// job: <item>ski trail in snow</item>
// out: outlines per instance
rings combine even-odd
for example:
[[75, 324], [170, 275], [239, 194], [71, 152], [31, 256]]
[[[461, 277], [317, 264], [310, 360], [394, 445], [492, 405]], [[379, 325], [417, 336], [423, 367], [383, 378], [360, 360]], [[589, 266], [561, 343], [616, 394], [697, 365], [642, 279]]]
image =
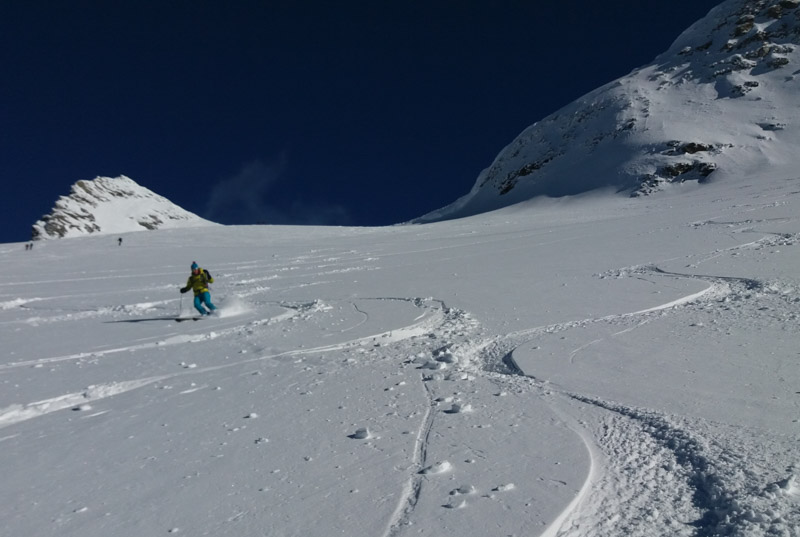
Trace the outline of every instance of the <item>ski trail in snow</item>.
[[77, 360], [89, 358], [98, 358], [124, 352], [132, 352], [141, 350], [188, 343], [218, 338], [217, 334], [204, 334], [202, 335], [177, 335], [165, 338], [160, 338], [155, 341], [145, 343], [102, 350], [75, 353], [67, 355], [36, 359], [17, 362], [13, 362], [6, 364], [0, 364], [0, 371], [5, 370], [24, 367], [40, 367], [46, 365], [64, 361]]
[[24, 367], [39, 367], [59, 362], [91, 358], [93, 359], [126, 352], [134, 352], [142, 350], [206, 341], [238, 333], [249, 324], [271, 324], [288, 320], [294, 318], [313, 307], [315, 304], [291, 305], [285, 303], [280, 305], [288, 310], [276, 316], [243, 324], [240, 320], [233, 319], [225, 321], [215, 320], [211, 330], [201, 327], [193, 328], [186, 333], [146, 338], [145, 342], [134, 345], [129, 345], [107, 349], [81, 352], [58, 356], [0, 364], [0, 371]]
[[[771, 459], [758, 442], [756, 450], [718, 444], [700, 431], [703, 425], [699, 420], [672, 417], [647, 409], [639, 409], [576, 394], [559, 394], [603, 413], [593, 435], [607, 462], [603, 471], [592, 487], [592, 492], [575, 505], [558, 527], [550, 526], [547, 536], [582, 537], [589, 535], [601, 537], [619, 535], [649, 537], [657, 530], [660, 534], [681, 536], [756, 535], [770, 534], [770, 527], [796, 527], [800, 520], [796, 499], [791, 492], [797, 474], [788, 469], [789, 477], [766, 486], [752, 483], [750, 468], [755, 465], [770, 467]], [[770, 513], [769, 517], [760, 517], [755, 513]]]
[[[634, 312], [617, 315], [608, 316], [597, 319], [597, 322], [604, 322], [633, 317], [642, 316], [646, 314], [658, 312], [678, 307], [695, 302], [707, 295], [717, 295], [722, 294], [723, 286], [715, 282], [711, 282], [707, 288], [695, 293], [690, 294], [660, 305]], [[604, 342], [604, 338], [600, 338], [589, 342], [577, 348], [570, 353], [569, 358], [570, 363], [574, 363], [577, 355], [587, 348], [598, 343]], [[626, 329], [610, 335], [611, 338], [632, 331], [646, 323], [648, 321], [643, 321], [635, 326]], [[582, 324], [589, 324], [595, 322], [594, 320], [585, 320]], [[659, 271], [659, 273], [669, 275], [679, 276], [680, 275]]]
[[[731, 470], [721, 467], [705, 449], [700, 436], [669, 422], [670, 418], [566, 392], [548, 382], [547, 389], [553, 396], [548, 403], [564, 425], [581, 439], [589, 459], [589, 471], [578, 492], [544, 531], [544, 537], [592, 537], [621, 535], [653, 535], [639, 531], [644, 527], [658, 527], [665, 516], [684, 524], [669, 528], [669, 535], [713, 535], [711, 528], [728, 529], [713, 521], [709, 514], [719, 510], [735, 511], [739, 500], [744, 507], [765, 499], [765, 495], [738, 495], [728, 483], [705, 482], [704, 470], [716, 471], [727, 478]], [[262, 355], [233, 363], [189, 370], [163, 376], [108, 384], [36, 402], [0, 409], [0, 428], [52, 412], [83, 405], [158, 382], [281, 357], [320, 354], [355, 348], [371, 343], [390, 344], [435, 333], [446, 338], [456, 331], [462, 339], [440, 351], [459, 356], [453, 367], [472, 374], [513, 376], [521, 373], [512, 356], [515, 348], [536, 336], [594, 324], [633, 318], [636, 325], [611, 334], [610, 338], [630, 331], [671, 310], [759, 288], [761, 283], [747, 279], [670, 273], [649, 265], [624, 274], [645, 274], [674, 278], [692, 278], [708, 282], [706, 289], [647, 309], [526, 329], [503, 335], [481, 337], [464, 312], [449, 310], [442, 302], [431, 299], [373, 299], [413, 301], [421, 313], [407, 326], [332, 344]], [[414, 521], [415, 510], [421, 510], [426, 476], [420, 472], [427, 466], [431, 437], [438, 433], [431, 385], [422, 377], [427, 399], [417, 430], [408, 478], [403, 483], [396, 505], [385, 527], [384, 537], [400, 537]], [[26, 362], [25, 365], [41, 365], [49, 361], [91, 357], [158, 345], [190, 343], [193, 337], [223, 337], [245, 327], [241, 324], [227, 330], [215, 330], [213, 334], [183, 336], [138, 345]], [[258, 323], [274, 323], [293, 318], [308, 304], [283, 305], [291, 310]], [[784, 497], [794, 498], [797, 492], [796, 478], [790, 476], [775, 485]], [[362, 321], [339, 332], [349, 332], [366, 323], [370, 316], [351, 301], [352, 308], [364, 315]], [[601, 342], [600, 338], [580, 346], [570, 354], [570, 360], [590, 346]], [[538, 382], [523, 385], [532, 395], [544, 389]], [[574, 416], [585, 416], [584, 408], [598, 419], [587, 422]], [[722, 494], [720, 501], [703, 499], [708, 492]], [[692, 526], [684, 522], [702, 521], [702, 533]], [[782, 503], [774, 512], [789, 519]], [[449, 332], [443, 326], [450, 321], [457, 327]], [[659, 513], [651, 511], [652, 505], [664, 504]], [[641, 496], [639, 500], [623, 495], [632, 492]], [[181, 393], [207, 388], [204, 384]], [[0, 367], [21, 367], [23, 362]], [[747, 516], [740, 510], [737, 515], [741, 520]], [[680, 495], [690, 498], [687, 504]]]
[[574, 363], [575, 359], [575, 356], [587, 348], [595, 344], [602, 342], [603, 340], [601, 337], [600, 339], [596, 339], [585, 344], [579, 347], [571, 352], [569, 358], [570, 363]]
[[[194, 328], [183, 333], [177, 334], [155, 336], [141, 339], [142, 343], [111, 348], [80, 352], [64, 355], [0, 364], [0, 371], [24, 367], [39, 367], [59, 362], [92, 358], [98, 358], [126, 352], [134, 352], [142, 350], [206, 341], [241, 331], [244, 326], [240, 320], [233, 318], [226, 320], [214, 319], [212, 330], [201, 327]], [[274, 318], [268, 319], [267, 321], [284, 318], [282, 314]], [[290, 317], [296, 314], [296, 312], [289, 312]]]
[[353, 308], [362, 315], [362, 319], [356, 324], [340, 331], [342, 333], [350, 331], [357, 328], [365, 323], [369, 320], [369, 315], [365, 312], [358, 308], [358, 304], [352, 303]]
[[[431, 309], [434, 313], [418, 316], [413, 324], [388, 331], [362, 337], [335, 344], [292, 350], [204, 368], [191, 368], [177, 373], [141, 379], [111, 382], [104, 384], [91, 386], [83, 391], [62, 395], [40, 401], [23, 404], [13, 404], [0, 410], [0, 428], [24, 421], [66, 408], [70, 408], [146, 386], [155, 383], [189, 375], [195, 375], [222, 370], [271, 359], [290, 356], [299, 356], [324, 353], [358, 347], [366, 343], [379, 341], [383, 344], [395, 343], [428, 333], [436, 328], [444, 318], [441, 305], [434, 302], [421, 299], [403, 299], [424, 310]], [[36, 365], [58, 361], [120, 352], [127, 350], [158, 346], [159, 343], [149, 343], [141, 346], [132, 346], [95, 353], [81, 353], [64, 357], [58, 357], [40, 360], [7, 364], [4, 368]], [[178, 336], [167, 340], [169, 344], [188, 343], [196, 340], [188, 336]]]
[[645, 319], [635, 325], [612, 334], [611, 333], [611, 337], [615, 337], [633, 331], [651, 321], [647, 320], [649, 319]]
[[[618, 535], [649, 537], [655, 534], [707, 537], [719, 535], [762, 534], [771, 527], [800, 527], [796, 495], [797, 470], [787, 469], [788, 476], [766, 486], [753, 485], [748, 478], [754, 465], [769, 467], [769, 456], [747, 445], [737, 449], [716, 443], [707, 431], [712, 425], [698, 419], [678, 418], [570, 392], [557, 385], [536, 380], [539, 390], [553, 397], [550, 407], [583, 441], [589, 452], [591, 471], [579, 493], [542, 534], [546, 537], [614, 537]], [[633, 267], [615, 272], [616, 277], [644, 274], [701, 281], [709, 284], [703, 290], [657, 306], [638, 311], [531, 328], [495, 337], [483, 352], [484, 371], [502, 371], [491, 363], [509, 362], [508, 374], [520, 372], [514, 360], [514, 350], [538, 336], [603, 322], [612, 324], [623, 319], [639, 320], [636, 325], [609, 335], [615, 337], [635, 329], [667, 312], [695, 306], [701, 310], [718, 307], [729, 310], [731, 304], [748, 309], [735, 315], [747, 315], [747, 311], [772, 309], [759, 306], [759, 300], [787, 300], [771, 285], [749, 278], [670, 272], [651, 265]], [[604, 340], [599, 337], [570, 352], [570, 362], [583, 350]], [[570, 401], [581, 403], [584, 407], [563, 406]], [[570, 416], [594, 416], [588, 421]], [[756, 514], [771, 513], [767, 518]], [[750, 443], [759, 445], [758, 438]]]
[[[700, 265], [726, 254], [734, 254], [744, 250], [757, 250], [768, 247], [783, 246], [794, 244], [800, 239], [800, 234], [767, 232], [759, 232], [757, 233], [769, 235], [757, 240], [713, 251], [705, 255], [698, 260], [688, 265], [687, 268], [696, 268]], [[728, 225], [734, 223], [719, 223], [711, 221], [692, 224], [695, 227], [700, 227], [704, 225], [714, 224], [721, 225]], [[744, 232], [754, 233], [757, 232], [753, 227], [747, 227], [738, 231], [739, 233]], [[739, 222], [740, 225], [746, 223], [751, 224], [764, 222], [765, 220], [759, 221], [749, 221]]]
[[68, 408], [72, 408], [76, 410], [86, 410], [85, 404], [140, 388], [169, 378], [169, 375], [119, 382], [113, 382], [105, 384], [89, 386], [86, 390], [79, 392], [64, 395], [26, 404], [15, 404], [0, 410], [0, 428]]
[[719, 291], [721, 286], [711, 283], [706, 289], [669, 302], [661, 305], [627, 314], [623, 314], [621, 317], [632, 317], [673, 308], [694, 302], [714, 291]]
[[424, 475], [423, 470], [427, 464], [427, 455], [431, 432], [433, 428], [434, 407], [433, 396], [427, 383], [423, 383], [428, 403], [415, 439], [415, 448], [411, 466], [412, 474], [404, 486], [397, 507], [391, 517], [385, 537], [395, 537], [401, 534], [404, 528], [408, 526], [415, 507], [420, 498]]
[[[709, 282], [709, 286], [702, 290], [659, 305], [636, 311], [609, 315], [601, 317], [593, 317], [518, 330], [497, 338], [498, 342], [506, 340], [512, 342], [512, 349], [524, 343], [534, 336], [545, 333], [555, 333], [593, 324], [612, 322], [624, 319], [641, 317], [645, 318], [638, 326], [647, 322], [646, 316], [650, 314], [662, 312], [672, 309], [676, 309], [708, 299], [719, 299], [723, 297], [761, 288], [762, 283], [751, 279], [720, 276], [711, 276], [684, 274], [664, 271], [654, 266], [638, 266], [602, 275], [600, 277], [608, 277], [612, 274], [616, 277], [629, 276], [635, 274], [653, 274], [676, 278], [695, 279]], [[588, 343], [573, 351], [573, 355], [593, 344], [603, 341], [599, 339]], [[615, 336], [627, 332], [636, 328], [635, 327], [618, 332]]]
[[590, 468], [587, 476], [577, 495], [550, 524], [540, 537], [556, 537], [560, 535], [562, 528], [572, 523], [572, 519], [578, 511], [579, 506], [583, 504], [599, 480], [599, 476], [605, 467], [604, 458], [593, 437], [569, 414], [559, 409], [557, 405], [550, 404], [549, 408], [564, 422], [567, 427], [580, 437], [587, 452], [590, 464]]
[[[542, 535], [546, 537], [613, 537], [621, 535], [636, 537], [649, 537], [655, 534], [690, 537], [697, 534], [694, 522], [702, 519], [704, 510], [698, 506], [699, 486], [692, 471], [686, 469], [696, 457], [687, 453], [692, 444], [676, 430], [665, 428], [655, 415], [644, 422], [630, 421], [626, 411], [609, 415], [604, 412], [612, 408], [582, 396], [559, 391], [551, 394], [555, 396], [550, 408], [565, 421], [568, 427], [581, 437], [589, 453], [592, 469], [579, 493]], [[579, 408], [569, 409], [570, 401], [584, 403], [597, 412], [595, 419], [579, 421], [572, 417]], [[654, 428], [663, 431], [663, 437], [652, 433]], [[705, 506], [708, 513], [713, 507]]]
[[[706, 288], [650, 308], [535, 327], [460, 344], [475, 349], [472, 358], [457, 365], [474, 373], [503, 376], [515, 388], [541, 394], [566, 428], [578, 435], [586, 449], [591, 469], [579, 491], [542, 533], [544, 537], [615, 537], [619, 535], [647, 537], [658, 534], [677, 536], [708, 537], [720, 535], [762, 535], [774, 528], [800, 527], [800, 512], [797, 508], [800, 473], [796, 466], [785, 470], [784, 477], [767, 484], [751, 483], [754, 465], [769, 468], [770, 458], [756, 438], [738, 448], [728, 445], [739, 437], [725, 434], [726, 444], [717, 443], [709, 429], [720, 426], [698, 419], [680, 418], [573, 393], [555, 384], [533, 378], [533, 384], [524, 383], [518, 375], [524, 374], [514, 359], [514, 350], [540, 336], [603, 323], [611, 326], [634, 323], [626, 328], [609, 331], [608, 338], [618, 337], [665, 315], [679, 315], [688, 309], [701, 312], [730, 311], [730, 315], [745, 316], [754, 311], [774, 309], [761, 301], [784, 301], [784, 306], [793, 309], [793, 295], [782, 294], [781, 285], [744, 277], [673, 272], [651, 265], [641, 265], [597, 275], [602, 278], [649, 276], [686, 279], [707, 283]], [[800, 236], [784, 236], [758, 241], [734, 248], [761, 248], [776, 241], [795, 242]], [[585, 349], [604, 340], [603, 336], [578, 346], [569, 355], [570, 363]]]

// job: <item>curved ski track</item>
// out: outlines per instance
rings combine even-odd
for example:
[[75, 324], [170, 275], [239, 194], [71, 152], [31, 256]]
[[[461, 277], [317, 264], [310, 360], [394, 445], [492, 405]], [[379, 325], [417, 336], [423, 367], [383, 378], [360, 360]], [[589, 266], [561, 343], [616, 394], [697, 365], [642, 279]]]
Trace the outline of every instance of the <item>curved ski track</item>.
[[[800, 527], [800, 516], [784, 496], [746, 486], [739, 476], [748, 474], [748, 465], [769, 463], [767, 454], [764, 461], [746, 460], [728, 446], [718, 445], [710, 438], [712, 425], [626, 406], [567, 391], [544, 380], [524, 376], [514, 360], [514, 350], [537, 337], [592, 324], [634, 324], [618, 334], [665, 315], [677, 315], [686, 308], [746, 308], [748, 312], [759, 308], [759, 302], [784, 299], [755, 279], [670, 272], [653, 265], [641, 265], [603, 274], [598, 277], [628, 277], [691, 278], [709, 283], [703, 291], [645, 310], [530, 328], [502, 335], [487, 335], [467, 312], [449, 308], [439, 300], [414, 298], [376, 298], [370, 300], [409, 301], [421, 310], [418, 318], [408, 326], [334, 344], [259, 356], [222, 365], [193, 369], [161, 376], [111, 383], [82, 391], [0, 409], [0, 428], [49, 413], [118, 394], [179, 376], [193, 375], [283, 356], [309, 355], [356, 347], [372, 340], [388, 346], [432, 334], [445, 334], [448, 344], [440, 350], [438, 360], [450, 363], [449, 375], [482, 375], [501, 386], [509, 386], [545, 400], [553, 411], [584, 443], [591, 463], [588, 477], [576, 496], [541, 534], [545, 537], [577, 537], [677, 535], [745, 535], [753, 526], [752, 513], [768, 509]], [[421, 380], [428, 404], [419, 422], [409, 474], [394, 511], [387, 522], [385, 537], [399, 537], [410, 527], [426, 477], [421, 471], [428, 465], [428, 449], [436, 427], [434, 395], [428, 381], [442, 373], [422, 365]], [[0, 369], [27, 367], [90, 356], [99, 357], [161, 345], [186, 343], [193, 337], [209, 337], [205, 328], [199, 328], [196, 336], [180, 336], [102, 351], [50, 357], [3, 365]], [[215, 328], [213, 337], [224, 337], [247, 329], [249, 324], [278, 322], [311, 312], [313, 304], [282, 304], [288, 312], [272, 319], [232, 320], [229, 326]], [[767, 243], [796, 244], [800, 235], [780, 235], [739, 247], [750, 248]], [[368, 322], [369, 314], [353, 302], [352, 307]]]
[[[788, 310], [800, 300], [775, 291], [778, 285], [749, 278], [669, 272], [653, 265], [626, 268], [599, 277], [631, 277], [648, 276], [695, 279], [709, 284], [706, 289], [674, 301], [640, 311], [574, 321], [527, 329], [492, 338], [476, 358], [484, 372], [495, 375], [499, 382], [524, 386], [548, 401], [552, 409], [584, 442], [591, 462], [588, 479], [576, 497], [543, 533], [543, 537], [570, 537], [680, 535], [706, 537], [721, 535], [760, 535], [774, 531], [779, 535], [787, 527], [800, 527], [800, 514], [791, 495], [779, 491], [789, 490], [797, 479], [797, 467], [783, 480], [764, 487], [747, 482], [752, 467], [770, 468], [770, 459], [757, 439], [749, 439], [758, 449], [728, 446], [714, 440], [715, 424], [665, 415], [652, 410], [634, 408], [568, 391], [544, 380], [524, 376], [514, 361], [514, 350], [539, 336], [597, 323], [634, 322], [632, 326], [611, 336], [631, 330], [663, 315], [677, 315], [687, 307], [716, 314], [724, 313], [747, 316], [770, 311], [776, 302]], [[752, 248], [770, 244], [791, 245], [800, 242], [800, 235], [781, 234], [739, 247]], [[594, 416], [588, 423], [572, 415]], [[582, 349], [597, 342], [593, 341], [572, 352], [573, 356]], [[772, 513], [772, 520], [756, 513]]]
[[[56, 396], [43, 400], [26, 403], [17, 403], [0, 409], [0, 428], [43, 415], [131, 391], [151, 384], [189, 375], [195, 375], [280, 357], [317, 354], [357, 347], [366, 342], [379, 341], [383, 344], [394, 343], [425, 334], [436, 328], [443, 318], [441, 306], [432, 306], [423, 299], [401, 299], [385, 298], [375, 300], [408, 301], [425, 310], [411, 325], [334, 344], [293, 350], [246, 359], [210, 367], [189, 369], [176, 373], [91, 386], [83, 391]], [[82, 352], [63, 356], [47, 357], [1, 365], [0, 370], [25, 367], [36, 367], [57, 362], [83, 359], [88, 357], [99, 358], [123, 352], [134, 352], [139, 350], [219, 338], [242, 332], [252, 325], [275, 322], [274, 318], [244, 322], [231, 320], [223, 324], [215, 323], [213, 330], [199, 328], [192, 330], [194, 335], [173, 336], [166, 338], [151, 338], [148, 342], [98, 351]], [[295, 312], [289, 316], [279, 315], [281, 319], [289, 318], [311, 309], [313, 304], [284, 306]]]

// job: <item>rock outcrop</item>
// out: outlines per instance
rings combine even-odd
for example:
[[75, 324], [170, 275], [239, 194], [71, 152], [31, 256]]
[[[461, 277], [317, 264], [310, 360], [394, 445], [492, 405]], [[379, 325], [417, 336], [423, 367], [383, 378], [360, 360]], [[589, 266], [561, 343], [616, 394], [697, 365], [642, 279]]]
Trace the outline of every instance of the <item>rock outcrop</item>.
[[59, 197], [52, 211], [43, 217], [33, 225], [32, 240], [75, 237], [93, 234], [103, 234], [182, 227], [194, 227], [215, 224], [179, 207], [165, 198], [138, 184], [127, 177], [121, 176], [116, 178], [98, 177], [93, 180], [80, 180], [73, 184], [70, 195]]

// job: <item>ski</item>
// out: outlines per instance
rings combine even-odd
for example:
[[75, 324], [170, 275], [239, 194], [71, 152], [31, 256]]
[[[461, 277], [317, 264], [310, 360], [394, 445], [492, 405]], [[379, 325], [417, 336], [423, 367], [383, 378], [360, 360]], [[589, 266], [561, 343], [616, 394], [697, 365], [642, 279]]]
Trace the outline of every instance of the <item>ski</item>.
[[192, 317], [179, 317], [175, 318], [175, 321], [178, 322], [188, 321], [190, 320], [195, 321], [199, 320], [203, 318], [203, 316], [194, 316]]

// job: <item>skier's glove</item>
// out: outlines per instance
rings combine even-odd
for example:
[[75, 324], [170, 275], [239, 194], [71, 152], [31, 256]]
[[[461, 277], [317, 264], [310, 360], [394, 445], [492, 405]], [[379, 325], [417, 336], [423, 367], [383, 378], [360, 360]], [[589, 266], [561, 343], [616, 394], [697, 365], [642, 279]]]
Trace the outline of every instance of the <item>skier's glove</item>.
[[182, 294], [187, 292], [189, 291], [189, 287], [184, 287], [179, 289]]

